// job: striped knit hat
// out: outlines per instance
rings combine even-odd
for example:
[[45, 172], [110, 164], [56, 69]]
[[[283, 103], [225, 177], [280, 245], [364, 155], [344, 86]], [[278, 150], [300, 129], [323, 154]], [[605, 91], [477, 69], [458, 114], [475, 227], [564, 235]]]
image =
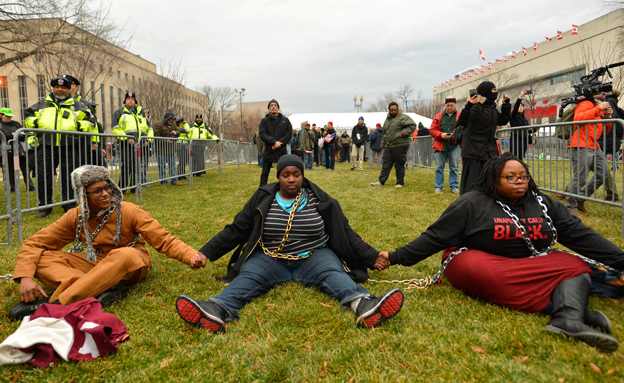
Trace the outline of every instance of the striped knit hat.
[[91, 213], [88, 204], [88, 196], [86, 192], [87, 187], [97, 182], [106, 181], [111, 188], [111, 212], [117, 208], [117, 222], [115, 235], [113, 239], [114, 243], [118, 246], [120, 242], [121, 214], [121, 203], [123, 196], [119, 187], [110, 178], [108, 169], [104, 167], [92, 165], [85, 165], [75, 169], [71, 174], [71, 181], [82, 219], [84, 232], [87, 245], [86, 258], [89, 262], [96, 263], [96, 253], [92, 245], [92, 238], [90, 234], [87, 222]]

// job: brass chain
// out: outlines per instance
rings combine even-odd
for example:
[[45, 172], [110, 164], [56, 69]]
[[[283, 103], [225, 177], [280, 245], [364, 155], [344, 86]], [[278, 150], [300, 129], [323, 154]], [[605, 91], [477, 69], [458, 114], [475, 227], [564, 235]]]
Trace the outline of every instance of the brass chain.
[[291, 210], [288, 220], [284, 236], [279, 246], [276, 250], [270, 250], [266, 247], [261, 238], [259, 243], [264, 253], [269, 256], [273, 258], [277, 258], [289, 260], [298, 260], [306, 258], [313, 253], [313, 251], [309, 253], [304, 256], [294, 255], [281, 254], [278, 252], [282, 251], [286, 243], [290, 233], [294, 217], [304, 189], [301, 189], [296, 197]]
[[419, 289], [424, 289], [435, 283], [438, 283], [442, 274], [443, 274], [448, 265], [455, 256], [463, 251], [467, 250], [467, 247], [462, 247], [448, 255], [446, 259], [442, 263], [438, 271], [434, 275], [423, 278], [410, 279], [402, 280], [375, 280], [371, 279], [368, 281], [375, 283], [380, 283], [405, 284], [407, 287], [404, 289], [408, 290], [416, 288]]

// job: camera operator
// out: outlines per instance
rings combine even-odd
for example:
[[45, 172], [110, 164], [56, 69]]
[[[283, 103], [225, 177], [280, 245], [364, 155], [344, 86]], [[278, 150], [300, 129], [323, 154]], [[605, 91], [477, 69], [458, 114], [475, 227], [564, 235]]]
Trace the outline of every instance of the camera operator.
[[[618, 164], [618, 153], [624, 134], [624, 127], [619, 124], [615, 124], [605, 138], [605, 146], [604, 151], [607, 156], [610, 154], [614, 158], [612, 171], [616, 173]], [[613, 111], [611, 118], [615, 118], [624, 119], [624, 110], [618, 106], [618, 98], [622, 95], [620, 91], [614, 89], [609, 96], [606, 97], [606, 101], [609, 102]], [[605, 199], [611, 201], [618, 201], [619, 199], [615, 182], [613, 177], [609, 171], [604, 185], [604, 189], [606, 193]]]
[[[515, 130], [511, 132], [510, 139], [510, 151], [521, 160], [524, 160], [525, 154], [530, 144], [533, 143], [533, 129], [528, 129], [526, 130]], [[511, 113], [510, 120], [510, 126], [515, 127], [528, 126], [529, 122], [524, 115], [524, 110], [523, 97], [531, 92], [523, 89], [520, 93]]]
[[[573, 177], [567, 190], [572, 194], [579, 194], [585, 196], [590, 196], [608, 179], [609, 171], [606, 158], [598, 143], [605, 129], [607, 133], [611, 130], [611, 124], [597, 123], [579, 126], [572, 134], [570, 141], [570, 153], [573, 170]], [[598, 103], [592, 98], [588, 97], [576, 106], [574, 114], [574, 121], [598, 120], [610, 118], [613, 111], [610, 104], [606, 101]], [[566, 206], [573, 215], [580, 216], [579, 211], [588, 213], [583, 201], [570, 196], [566, 196]], [[594, 175], [590, 181], [586, 182], [589, 169], [594, 170]]]

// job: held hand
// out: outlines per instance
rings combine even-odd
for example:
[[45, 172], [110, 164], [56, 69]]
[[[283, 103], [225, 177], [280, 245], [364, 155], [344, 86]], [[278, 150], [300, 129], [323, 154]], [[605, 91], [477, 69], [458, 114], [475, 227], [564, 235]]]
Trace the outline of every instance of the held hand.
[[399, 132], [398, 135], [399, 137], [403, 137], [403, 136], [402, 132]]
[[21, 302], [32, 302], [38, 299], [40, 295], [48, 297], [43, 288], [38, 284], [31, 278], [22, 277], [20, 280], [19, 296]]
[[380, 270], [384, 270], [390, 267], [390, 263], [387, 252], [380, 252], [376, 261], [375, 260], [374, 268]]
[[468, 100], [471, 104], [475, 104], [479, 103], [478, 99], [478, 95], [476, 94], [472, 97], [468, 99], [470, 100]]
[[128, 144], [130, 145], [134, 145], [135, 141], [134, 143], [134, 139], [128, 139]]
[[520, 93], [520, 94], [518, 98], [520, 99], [524, 98], [522, 97], [527, 94], [527, 91], [523, 89]]
[[510, 97], [508, 95], [504, 94], [503, 95], [503, 102], [506, 103], [510, 100]]
[[598, 106], [603, 112], [611, 108], [609, 102], [606, 102], [606, 101], [598, 104]]
[[207, 258], [203, 253], [199, 252], [197, 252], [193, 257], [191, 260], [190, 267], [191, 269], [195, 270], [200, 268], [205, 267]]

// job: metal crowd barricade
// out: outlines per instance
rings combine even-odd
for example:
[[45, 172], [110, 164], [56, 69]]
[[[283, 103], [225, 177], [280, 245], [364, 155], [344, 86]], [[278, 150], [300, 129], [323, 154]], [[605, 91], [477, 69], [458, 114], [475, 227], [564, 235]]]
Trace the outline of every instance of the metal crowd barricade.
[[207, 170], [218, 169], [220, 176], [222, 173], [220, 164], [221, 160], [220, 140], [200, 139], [190, 139], [190, 160], [189, 181], [189, 185], [193, 185], [193, 178], [205, 174]]
[[412, 164], [412, 172], [414, 172], [416, 166], [436, 169], [435, 162], [434, 152], [432, 147], [433, 139], [431, 136], [417, 136], [411, 141], [408, 153], [408, 164]]
[[[581, 144], [599, 147], [597, 151], [592, 149], [580, 150], [576, 148], [570, 148], [570, 138], [575, 131], [583, 132], [588, 130], [588, 124], [603, 124], [611, 123], [614, 130], [618, 124], [624, 130], [624, 119], [605, 119], [597, 121], [593, 120], [545, 124], [511, 128], [500, 129], [496, 132], [499, 143], [503, 142], [502, 151], [522, 152], [525, 162], [530, 166], [532, 175], [536, 183], [542, 190], [555, 193], [581, 201], [589, 201], [619, 207], [622, 211], [622, 227], [621, 232], [624, 237], [624, 206], [621, 201], [617, 201], [617, 186], [622, 193], [624, 189], [624, 179], [619, 171], [622, 164], [620, 147], [616, 147], [616, 135], [612, 134], [612, 139], [607, 142], [607, 133], [605, 128], [599, 139], [589, 139], [586, 134], [584, 143], [581, 139]], [[507, 141], [507, 137], [518, 131], [535, 131], [533, 143], [528, 147], [514, 147], [516, 140]], [[571, 185], [576, 170], [581, 162], [588, 162], [587, 171], [579, 181], [578, 185]], [[603, 150], [609, 147], [613, 150], [609, 160]], [[604, 154], [604, 161], [592, 160], [596, 154], [601, 159], [600, 153]], [[608, 197], [607, 189], [613, 190]], [[590, 171], [594, 175], [588, 180]]]
[[[7, 245], [11, 247], [13, 243], [12, 239], [13, 235], [13, 220], [10, 185], [9, 172], [9, 166], [15, 166], [15, 163], [9, 163], [8, 149], [9, 147], [4, 134], [0, 134], [0, 141], [2, 164], [2, 170], [4, 187], [5, 205], [5, 210], [4, 214], [0, 215], [0, 220], [7, 220]], [[16, 189], [20, 187], [19, 183], [15, 185]]]
[[[15, 208], [13, 212], [17, 225], [18, 240], [22, 243], [22, 217], [24, 213], [51, 209], [58, 206], [74, 207], [76, 202], [71, 184], [70, 174], [76, 168], [82, 165], [90, 164], [108, 167], [112, 180], [119, 181], [122, 158], [132, 158], [135, 154], [129, 157], [119, 154], [120, 138], [133, 138], [129, 136], [120, 136], [109, 134], [96, 134], [81, 132], [21, 128], [16, 131], [13, 143], [13, 153], [19, 153], [19, 141], [28, 140], [28, 136], [33, 136], [35, 143], [31, 146], [37, 162], [33, 170], [27, 164], [27, 173], [34, 171], [36, 182], [36, 191], [26, 187], [26, 194], [21, 193], [21, 188], [16, 187], [15, 194]], [[15, 182], [19, 182], [19, 159], [14, 154]], [[124, 191], [132, 188], [123, 184], [119, 182]]]

